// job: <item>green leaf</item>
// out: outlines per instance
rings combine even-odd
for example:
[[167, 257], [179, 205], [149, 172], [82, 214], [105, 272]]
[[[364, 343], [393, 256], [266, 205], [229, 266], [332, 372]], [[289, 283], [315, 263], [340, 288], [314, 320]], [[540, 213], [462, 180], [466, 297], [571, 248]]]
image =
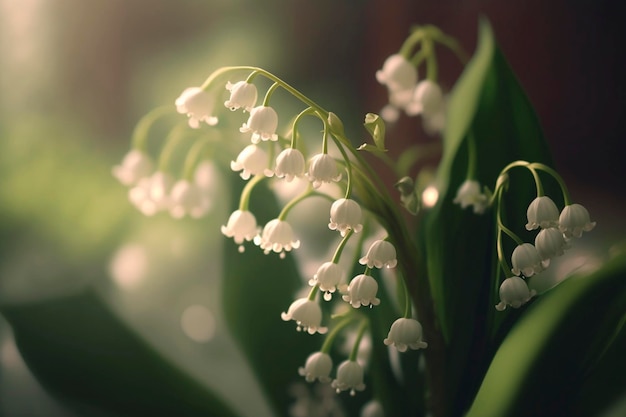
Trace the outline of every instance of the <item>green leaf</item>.
[[81, 415], [90, 414], [96, 409], [105, 410], [121, 416], [156, 415], [187, 416], [235, 416], [231, 409], [205, 387], [179, 370], [161, 356], [115, 315], [95, 292], [88, 290], [78, 294], [38, 303], [13, 306], [3, 306], [1, 310], [13, 328], [15, 340], [21, 354], [30, 369], [42, 385]]
[[[265, 255], [258, 247], [249, 247], [243, 254], [238, 252], [237, 247], [233, 242], [225, 240], [224, 259], [223, 301], [225, 318], [230, 330], [248, 359], [255, 374], [277, 415], [287, 415], [288, 405], [294, 399], [289, 397], [289, 384], [303, 379], [297, 374], [298, 367], [303, 366], [308, 355], [321, 347], [323, 340], [319, 335], [310, 335], [305, 332], [296, 332], [296, 323], [281, 321], [281, 312], [286, 311], [291, 303], [296, 299], [296, 292], [303, 288], [304, 284], [294, 263], [293, 254], [288, 254], [285, 259], [280, 259], [278, 254], [272, 253]], [[263, 184], [259, 184], [254, 190], [250, 209], [255, 215], [260, 225], [278, 215], [280, 211], [275, 198]], [[233, 189], [241, 188], [241, 184], [234, 183]], [[237, 199], [240, 193], [232, 192]], [[232, 180], [242, 183], [237, 177]], [[233, 201], [231, 206], [236, 206], [237, 201]]]
[[[624, 324], [626, 317], [626, 254], [622, 252], [599, 270], [587, 276], [573, 276], [555, 288], [528, 309], [501, 346], [493, 360], [483, 383], [469, 412], [467, 417], [519, 416], [590, 415], [588, 410], [599, 411], [606, 405], [603, 401], [585, 405], [587, 412], [581, 412], [576, 400], [579, 396], [584, 395], [583, 387], [586, 379], [595, 373], [604, 352], [610, 351], [612, 341], [619, 339], [624, 346]], [[607, 379], [601, 382], [617, 396], [626, 392], [626, 376], [623, 371], [623, 351], [608, 357], [618, 362], [608, 363]]]
[[367, 113], [365, 119], [364, 125], [367, 131], [369, 132], [373, 139], [377, 149], [383, 152], [386, 152], [385, 143], [385, 123], [379, 115], [372, 113]]
[[[500, 277], [495, 249], [494, 217], [492, 211], [479, 216], [452, 203], [458, 188], [467, 177], [469, 148], [468, 137], [474, 136], [476, 148], [476, 179], [483, 185], [493, 187], [502, 168], [509, 163], [520, 159], [539, 162], [551, 165], [547, 145], [544, 141], [539, 123], [531, 106], [497, 46], [489, 22], [481, 20], [477, 50], [451, 93], [444, 136], [444, 150], [435, 182], [439, 193], [437, 205], [425, 215], [420, 237], [429, 280], [440, 328], [448, 346], [446, 353], [446, 383], [448, 404], [458, 415], [470, 404], [493, 354], [506, 330], [515, 319], [517, 312], [496, 315], [497, 289]], [[510, 176], [510, 188], [505, 197], [506, 206], [503, 215], [507, 225], [526, 240], [532, 239], [524, 227], [527, 206], [535, 196], [534, 182], [528, 173], [513, 171]], [[548, 195], [553, 195], [554, 185], [548, 182], [544, 185]], [[508, 241], [504, 251], [513, 250]]]

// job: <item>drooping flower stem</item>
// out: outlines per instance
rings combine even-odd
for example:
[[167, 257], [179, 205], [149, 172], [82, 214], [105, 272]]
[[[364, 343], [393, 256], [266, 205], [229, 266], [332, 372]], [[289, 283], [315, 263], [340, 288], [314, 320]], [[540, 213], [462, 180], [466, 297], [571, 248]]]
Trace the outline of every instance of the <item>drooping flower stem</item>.
[[344, 198], [349, 199], [352, 193], [353, 176], [352, 173], [352, 165], [350, 159], [345, 150], [343, 146], [339, 140], [333, 137], [336, 145], [342, 155], [346, 166], [347, 176], [347, 183]]
[[403, 317], [406, 318], [411, 318], [412, 316], [412, 305], [410, 296], [406, 283], [404, 279], [399, 279], [404, 300], [404, 313]]
[[341, 330], [343, 329], [354, 321], [354, 317], [346, 317], [335, 326], [326, 337], [320, 350], [323, 353], [329, 353], [332, 346], [334, 340]]
[[338, 263], [341, 256], [342, 252], [345, 247], [347, 243], [347, 242], [352, 235], [353, 233], [353, 229], [349, 229], [345, 235], [336, 249], [331, 261], [331, 262], [336, 263]]
[[426, 52], [426, 57], [427, 79], [434, 82], [437, 82], [438, 68], [437, 59], [434, 46], [433, 40], [429, 38], [424, 41], [423, 47]]
[[309, 301], [314, 301], [317, 294], [319, 290], [319, 286], [317, 285], [316, 285], [312, 287], [307, 298], [308, 298]]
[[564, 199], [564, 204], [567, 206], [571, 204], [571, 198], [567, 187], [564, 181], [560, 175], [556, 171], [550, 167], [546, 165], [541, 163], [536, 162], [529, 165], [536, 169], [541, 170], [547, 173], [553, 177], [558, 183], [561, 189], [562, 194]]
[[357, 336], [350, 354], [349, 356], [349, 360], [352, 361], [356, 361], [358, 354], [358, 352], [359, 346], [364, 335], [369, 325], [369, 321], [367, 319], [363, 319], [361, 323], [357, 332]]
[[168, 172], [170, 168], [171, 159], [175, 149], [185, 137], [188, 130], [186, 125], [179, 124], [172, 129], [168, 135], [165, 140], [165, 144], [161, 153], [159, 157], [158, 167], [159, 171], [164, 172]]
[[212, 142], [207, 138], [205, 137], [200, 139], [193, 144], [186, 156], [183, 166], [183, 173], [182, 178], [189, 181], [193, 178], [194, 171], [198, 163], [203, 151], [205, 147]]
[[497, 188], [495, 197], [497, 202], [496, 205], [496, 222], [497, 232], [496, 245], [498, 261], [506, 277], [512, 276], [510, 267], [505, 259], [502, 241], [502, 234], [503, 232], [516, 242], [517, 245], [521, 245], [523, 242], [517, 235], [503, 224], [502, 218], [501, 214], [503, 210], [503, 204], [502, 200], [504, 191], [502, 186]]
[[302, 118], [306, 115], [316, 114], [314, 110], [310, 107], [307, 107], [307, 108], [299, 113], [295, 118], [292, 124], [292, 137], [290, 145], [290, 147], [295, 149], [296, 148], [296, 144], [298, 133], [297, 128], [299, 123]]
[[133, 132], [131, 140], [131, 148], [145, 152], [147, 149], [147, 142], [149, 130], [157, 120], [165, 115], [172, 113], [172, 109], [171, 106], [161, 106], [152, 110], [143, 116], [137, 124]]
[[309, 187], [309, 188], [299, 195], [287, 203], [283, 208], [277, 218], [280, 220], [285, 220], [285, 219], [292, 208], [299, 203], [309, 197], [316, 196], [325, 197], [325, 195], [314, 191]]
[[265, 175], [260, 174], [255, 176], [247, 182], [240, 195], [239, 210], [244, 211], [248, 210], [251, 193], [253, 188], [262, 180], [266, 178]]
[[412, 32], [407, 38], [402, 45], [400, 49], [399, 54], [403, 56], [408, 59], [415, 48], [425, 37], [425, 33], [421, 27], [416, 27]]
[[504, 169], [502, 169], [498, 178], [506, 173], [513, 168], [518, 167], [523, 167], [529, 170], [533, 176], [535, 182], [537, 195], [538, 197], [544, 195], [542, 183], [534, 166], [530, 163], [522, 160], [518, 160], [508, 164]]
[[278, 82], [276, 82], [270, 86], [265, 95], [262, 105], [264, 106], [268, 106], [272, 95], [277, 88], [281, 86], [280, 85]]

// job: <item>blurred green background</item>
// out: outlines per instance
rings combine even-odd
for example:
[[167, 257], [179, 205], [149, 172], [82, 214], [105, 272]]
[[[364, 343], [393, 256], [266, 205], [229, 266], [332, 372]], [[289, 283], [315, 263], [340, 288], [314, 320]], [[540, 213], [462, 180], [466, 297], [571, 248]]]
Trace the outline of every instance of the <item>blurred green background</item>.
[[[106, 309], [181, 370], [222, 395], [243, 415], [260, 417], [272, 414], [224, 323], [220, 293], [222, 237], [218, 230], [231, 210], [228, 198], [218, 199], [209, 218], [197, 221], [176, 221], [164, 215], [144, 219], [128, 202], [125, 189], [109, 173], [127, 150], [132, 129], [139, 118], [154, 107], [171, 103], [186, 86], [199, 85], [212, 70], [225, 65], [252, 65], [267, 68], [342, 117], [349, 135], [361, 142], [363, 113], [377, 111], [385, 104], [386, 92], [375, 82], [374, 73], [388, 55], [395, 52], [413, 24], [433, 23], [460, 40], [469, 52], [474, 48], [477, 17], [483, 13], [490, 19], [502, 49], [538, 112], [557, 166], [572, 189], [573, 198], [587, 206], [598, 225], [558, 274], [602, 262], [613, 244], [624, 237], [624, 135], [625, 83], [622, 14], [608, 1], [465, 1], [427, 2], [367, 0], [211, 0], [113, 0], [0, 0], [0, 305], [9, 312], [45, 301], [63, 300], [88, 288], [104, 300]], [[0, 416], [80, 416], [44, 390], [27, 368], [15, 344], [11, 328], [0, 315]], [[388, 130], [390, 148], [397, 151], [405, 141], [426, 140], [415, 120], [404, 119]], [[442, 84], [449, 89], [462, 67], [445, 51], [440, 58]]]

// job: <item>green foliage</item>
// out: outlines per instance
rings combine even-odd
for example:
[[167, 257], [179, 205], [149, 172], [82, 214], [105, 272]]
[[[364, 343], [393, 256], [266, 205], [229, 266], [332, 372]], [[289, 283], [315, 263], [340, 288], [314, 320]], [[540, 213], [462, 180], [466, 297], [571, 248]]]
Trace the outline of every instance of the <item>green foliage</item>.
[[[550, 164], [547, 146], [532, 108], [495, 43], [490, 25], [485, 20], [481, 21], [477, 51], [451, 93], [444, 140], [444, 152], [437, 175], [437, 185], [440, 193], [438, 203], [424, 218], [421, 239], [439, 325], [447, 344], [445, 381], [451, 416], [459, 414], [469, 405], [496, 348], [499, 342], [499, 336], [494, 337], [494, 329], [498, 329], [503, 318], [509, 321], [498, 331], [504, 333], [517, 312], [497, 313], [494, 307], [497, 301], [497, 289], [502, 275], [496, 263], [494, 215], [491, 211], [479, 217], [468, 210], [463, 211], [452, 202], [460, 185], [466, 178], [468, 166], [468, 137], [473, 136], [476, 146], [476, 178], [482, 185], [493, 186], [501, 169], [511, 161], [522, 159]], [[513, 178], [504, 215], [515, 231], [523, 229], [526, 208], [534, 196], [534, 184], [530, 177]]]
[[[557, 415], [580, 416], [595, 415], [619, 396], [625, 394], [626, 380], [623, 361], [623, 351], [618, 348], [624, 346], [626, 314], [626, 253], [621, 252], [597, 271], [587, 275], [571, 276], [528, 309], [499, 349], [471, 408], [467, 417], [514, 416], [552, 416]], [[594, 395], [588, 395], [590, 389]]]
[[78, 294], [38, 303], [3, 307], [2, 312], [13, 328], [17, 346], [29, 368], [43, 385], [66, 404], [81, 414], [98, 410], [105, 410], [119, 416], [158, 415], [195, 416], [201, 415], [227, 417], [236, 415], [223, 402], [206, 388], [167, 361], [135, 333], [131, 331], [126, 323], [114, 314], [100, 296], [90, 290]]

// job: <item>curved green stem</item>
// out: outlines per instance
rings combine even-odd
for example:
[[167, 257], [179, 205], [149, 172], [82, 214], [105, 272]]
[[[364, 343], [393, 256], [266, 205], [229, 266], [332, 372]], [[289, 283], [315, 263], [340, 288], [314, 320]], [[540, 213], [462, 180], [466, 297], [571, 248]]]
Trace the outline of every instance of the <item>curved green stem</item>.
[[398, 53], [408, 59], [409, 59], [412, 51], [424, 38], [425, 34], [421, 27], [417, 26], [412, 32], [406, 39], [403, 43]]
[[299, 203], [307, 198], [318, 195], [322, 196], [320, 193], [314, 191], [309, 187], [305, 191], [285, 205], [277, 218], [279, 220], [284, 221], [291, 209]]
[[342, 145], [339, 140], [331, 136], [332, 137], [344, 160], [346, 166], [347, 176], [347, 181], [346, 190], [344, 198], [349, 199], [352, 193], [353, 178], [352, 169], [352, 165], [350, 159]]
[[404, 296], [404, 313], [403, 317], [406, 318], [411, 318], [412, 316], [412, 305], [409, 293], [404, 279], [400, 279], [402, 287], [402, 291]]
[[260, 174], [255, 176], [247, 182], [240, 195], [239, 210], [244, 211], [248, 210], [251, 193], [254, 187], [262, 180], [266, 178], [264, 174]]
[[187, 132], [187, 124], [183, 125], [179, 124], [172, 129], [165, 140], [165, 144], [159, 158], [158, 166], [158, 170], [162, 172], [169, 172], [171, 160], [175, 149], [184, 137]]
[[131, 137], [131, 147], [145, 153], [147, 149], [147, 142], [149, 130], [156, 121], [163, 116], [172, 113], [172, 108], [169, 106], [161, 106], [152, 110], [143, 116], [136, 125]]
[[529, 170], [533, 176], [535, 182], [536, 188], [537, 196], [543, 196], [543, 188], [542, 183], [535, 168], [532, 163], [523, 160], [519, 160], [510, 163], [502, 169], [498, 178], [506, 173], [513, 168], [518, 167], [523, 167]]
[[314, 114], [318, 115], [317, 114], [311, 107], [308, 107], [302, 111], [295, 117], [293, 122], [292, 125], [292, 137], [290, 147], [293, 149], [297, 148], [296, 147], [296, 142], [298, 133], [297, 132], [297, 127], [301, 119], [306, 115]]
[[347, 243], [347, 242], [353, 233], [353, 229], [349, 229], [345, 235], [336, 249], [332, 258], [331, 262], [336, 264], [337, 263], [338, 263], [342, 253]]
[[562, 194], [564, 199], [564, 203], [566, 206], [571, 204], [571, 198], [567, 187], [564, 181], [560, 175], [556, 171], [550, 167], [544, 164], [536, 162], [529, 164], [536, 169], [542, 170], [552, 176], [558, 183], [561, 189]]
[[357, 336], [349, 357], [350, 362], [351, 361], [356, 361], [358, 354], [358, 352], [359, 346], [364, 335], [366, 330], [367, 330], [369, 323], [367, 319], [363, 319], [360, 326], [358, 330]]
[[341, 330], [347, 326], [354, 321], [354, 317], [348, 317], [338, 323], [330, 332], [326, 337], [320, 350], [320, 352], [328, 354], [332, 346], [334, 340]]
[[497, 241], [496, 243], [498, 259], [500, 265], [503, 270], [506, 277], [511, 276], [511, 270], [505, 258], [504, 253], [502, 241], [502, 232], [506, 233], [510, 237], [520, 246], [523, 242], [519, 237], [504, 225], [501, 217], [502, 207], [502, 197], [503, 191], [501, 187], [497, 191], [497, 206], [496, 210], [497, 234]]
[[316, 285], [312, 287], [309, 293], [308, 298], [309, 301], [314, 301], [317, 294], [319, 290], [319, 286], [317, 285]]
[[281, 86], [280, 85], [278, 82], [274, 82], [267, 91], [264, 98], [262, 105], [264, 106], [268, 106], [269, 105], [269, 101], [272, 95], [277, 88]]
[[203, 150], [205, 146], [211, 143], [210, 139], [206, 138], [202, 138], [193, 144], [186, 157], [184, 162], [183, 169], [183, 173], [182, 178], [186, 180], [191, 181], [194, 175], [194, 171], [197, 165]]
[[434, 82], [437, 82], [438, 70], [437, 58], [436, 55], [433, 40], [429, 39], [424, 41], [424, 48], [427, 52], [426, 53], [427, 79]]

